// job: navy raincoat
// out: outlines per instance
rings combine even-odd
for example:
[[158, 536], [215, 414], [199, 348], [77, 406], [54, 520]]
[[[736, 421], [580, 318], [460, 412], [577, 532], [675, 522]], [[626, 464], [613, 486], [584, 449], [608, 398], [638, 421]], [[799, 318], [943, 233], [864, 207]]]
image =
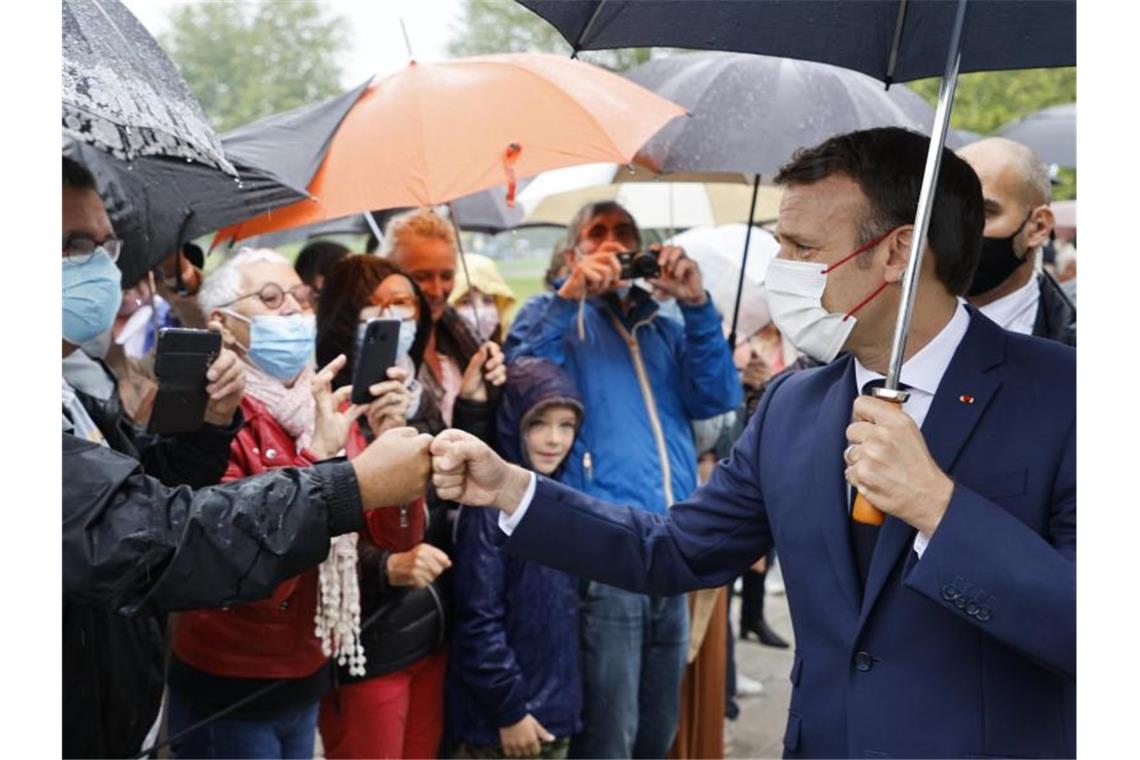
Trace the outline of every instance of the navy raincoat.
[[[568, 737], [581, 730], [581, 693], [578, 657], [578, 581], [571, 576], [535, 563], [507, 556], [498, 549], [497, 510], [463, 507], [457, 520], [453, 570], [455, 607], [455, 625], [446, 691], [449, 737], [455, 741], [478, 745], [499, 745], [499, 728], [511, 726], [530, 713], [557, 738]], [[549, 361], [527, 357], [510, 365], [496, 420], [500, 453], [510, 461], [527, 466], [521, 432], [529, 414], [554, 402], [569, 403], [581, 409], [581, 396], [569, 376]]]

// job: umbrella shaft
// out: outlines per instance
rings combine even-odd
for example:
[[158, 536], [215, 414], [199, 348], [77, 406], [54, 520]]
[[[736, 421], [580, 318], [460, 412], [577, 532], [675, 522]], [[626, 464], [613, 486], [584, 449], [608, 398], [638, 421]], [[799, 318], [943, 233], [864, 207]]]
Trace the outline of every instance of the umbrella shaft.
[[761, 175], [755, 175], [748, 222], [745, 233], [745, 239], [737, 290], [734, 307], [732, 324], [729, 336], [730, 351], [736, 348], [736, 337], [738, 319], [746, 268], [751, 235], [755, 217], [755, 212]]
[[937, 180], [957, 82], [961, 57], [961, 34], [964, 23], [967, 0], [958, 0], [958, 7], [949, 47], [945, 72], [940, 85], [939, 98], [932, 129], [923, 180], [911, 242], [910, 255], [902, 283], [903, 291], [891, 347], [891, 357], [885, 387], [892, 390], [897, 390], [905, 354], [917, 286], [936, 188]]

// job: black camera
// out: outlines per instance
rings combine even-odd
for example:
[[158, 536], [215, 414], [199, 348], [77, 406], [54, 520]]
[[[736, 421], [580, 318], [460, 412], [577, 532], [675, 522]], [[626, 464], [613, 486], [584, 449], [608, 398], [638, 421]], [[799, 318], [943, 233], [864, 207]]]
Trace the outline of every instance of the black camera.
[[620, 279], [629, 280], [640, 278], [655, 278], [661, 275], [656, 253], [648, 251], [628, 251], [615, 254], [621, 266]]

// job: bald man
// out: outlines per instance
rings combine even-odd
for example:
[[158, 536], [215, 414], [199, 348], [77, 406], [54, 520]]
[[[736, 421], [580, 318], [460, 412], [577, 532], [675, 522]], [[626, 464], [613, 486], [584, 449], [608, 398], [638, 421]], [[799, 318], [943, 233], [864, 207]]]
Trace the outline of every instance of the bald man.
[[988, 138], [964, 147], [958, 154], [978, 173], [984, 197], [985, 219], [983, 248], [977, 271], [967, 294], [969, 302], [1006, 330], [1050, 339], [1076, 347], [1076, 308], [1050, 274], [1036, 269], [1037, 251], [1047, 241], [1054, 226], [1054, 216], [1049, 206], [1051, 190], [1047, 167], [1031, 148], [1004, 138]]

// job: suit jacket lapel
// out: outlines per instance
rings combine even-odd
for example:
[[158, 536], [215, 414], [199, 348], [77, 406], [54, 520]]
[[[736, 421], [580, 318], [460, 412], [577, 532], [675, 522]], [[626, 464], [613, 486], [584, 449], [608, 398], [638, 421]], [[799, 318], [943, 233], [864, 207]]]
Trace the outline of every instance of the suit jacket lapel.
[[854, 611], [858, 612], [860, 595], [857, 583], [858, 576], [849, 535], [848, 485], [843, 476], [844, 465], [843, 452], [847, 445], [845, 431], [850, 422], [852, 406], [856, 395], [854, 361], [848, 356], [848, 367], [841, 377], [829, 390], [822, 403], [816, 424], [813, 486], [815, 496], [809, 501], [816, 506], [816, 518], [823, 535], [831, 563], [840, 584]]
[[[938, 387], [922, 428], [924, 438], [932, 456], [942, 471], [950, 474], [959, 455], [1001, 384], [998, 374], [989, 370], [1004, 361], [1006, 340], [1004, 331], [971, 307], [967, 307], [971, 318], [970, 324]], [[903, 551], [909, 551], [916, 530], [899, 519], [888, 517], [880, 533], [870, 565], [860, 618], [860, 626], [864, 623]]]

